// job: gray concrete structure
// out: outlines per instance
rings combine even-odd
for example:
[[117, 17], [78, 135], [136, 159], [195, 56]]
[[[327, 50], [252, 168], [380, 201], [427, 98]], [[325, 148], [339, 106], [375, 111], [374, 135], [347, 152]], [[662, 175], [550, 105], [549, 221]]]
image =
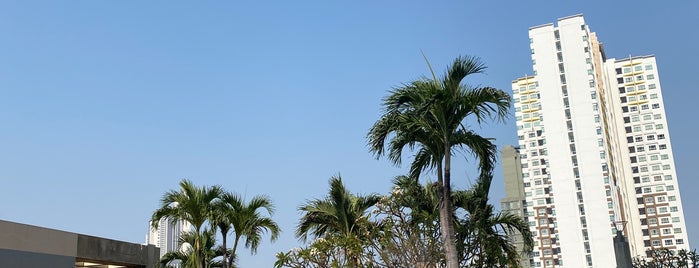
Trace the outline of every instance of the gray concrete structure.
[[102, 268], [115, 268], [119, 267], [130, 268], [153, 268], [158, 267], [159, 249], [153, 245], [143, 245], [45, 228], [0, 220], [0, 267], [46, 267], [69, 268], [83, 267]]
[[[505, 187], [505, 197], [501, 201], [501, 211], [504, 213], [510, 213], [522, 217], [528, 223], [525, 203], [526, 201], [523, 176], [519, 148], [508, 145], [501, 150], [501, 160], [503, 171], [503, 175]], [[520, 262], [522, 268], [530, 268], [530, 255], [523, 253], [523, 239], [521, 234], [518, 232], [508, 237], [513, 241], [521, 255]]]

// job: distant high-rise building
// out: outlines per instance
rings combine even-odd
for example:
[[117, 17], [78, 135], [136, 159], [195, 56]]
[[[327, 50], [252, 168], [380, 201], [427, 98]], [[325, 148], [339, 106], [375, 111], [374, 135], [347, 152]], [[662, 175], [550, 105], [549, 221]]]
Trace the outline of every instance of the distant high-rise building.
[[520, 78], [512, 82], [514, 97], [525, 202], [525, 216], [535, 237], [535, 247], [530, 260], [531, 267], [616, 267], [613, 238], [618, 226], [629, 240], [632, 256], [645, 256], [647, 250], [656, 248], [689, 249], [685, 224], [656, 62], [653, 56], [634, 57], [621, 60], [607, 59], [604, 50], [595, 33], [590, 31], [581, 14], [559, 19], [557, 25], [547, 24], [529, 28], [529, 35], [534, 75]]
[[152, 244], [156, 246], [160, 249], [160, 255], [161, 259], [166, 253], [179, 250], [181, 246], [179, 242], [179, 238], [181, 234], [192, 230], [191, 224], [185, 221], [178, 221], [166, 218], [164, 218], [159, 221], [158, 228], [151, 227], [151, 222], [149, 222], [149, 231], [147, 235], [146, 242], [148, 244]]
[[[501, 161], [503, 169], [503, 173], [505, 188], [505, 198], [501, 199], [501, 204], [502, 212], [519, 216], [523, 218], [527, 215], [525, 215], [526, 202], [520, 155], [520, 152], [518, 148], [511, 146], [505, 146], [501, 152]], [[512, 242], [516, 245], [517, 250], [521, 255], [521, 262], [522, 268], [530, 268], [530, 256], [523, 254], [524, 248], [522, 235], [518, 232], [509, 237]]]

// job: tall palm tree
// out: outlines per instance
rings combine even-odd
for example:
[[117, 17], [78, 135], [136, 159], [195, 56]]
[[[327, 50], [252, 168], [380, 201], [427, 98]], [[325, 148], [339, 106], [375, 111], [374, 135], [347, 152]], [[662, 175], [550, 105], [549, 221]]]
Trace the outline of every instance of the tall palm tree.
[[[330, 187], [328, 196], [323, 199], [310, 200], [299, 208], [304, 214], [300, 220], [296, 232], [297, 237], [305, 241], [309, 235], [317, 238], [321, 238], [335, 236], [342, 240], [363, 241], [368, 238], [362, 233], [363, 229], [362, 224], [366, 223], [368, 209], [373, 206], [381, 199], [376, 195], [361, 196], [350, 193], [345, 187], [340, 176], [330, 178]], [[349, 261], [349, 265], [353, 267], [361, 267], [360, 252], [356, 252], [356, 250], [345, 247], [345, 254]]]
[[180, 188], [179, 191], [171, 190], [165, 193], [161, 199], [161, 207], [154, 212], [151, 219], [151, 224], [156, 229], [160, 220], [164, 218], [189, 222], [194, 228], [195, 236], [192, 245], [194, 252], [194, 260], [199, 268], [204, 268], [206, 265], [204, 247], [204, 233], [202, 229], [207, 221], [211, 219], [215, 206], [216, 202], [223, 192], [221, 186], [206, 186], [198, 187], [188, 180], [184, 179], [179, 183]]
[[425, 170], [436, 169], [437, 181], [440, 191], [440, 226], [448, 268], [455, 268], [459, 265], [454, 233], [454, 226], [452, 218], [451, 190], [451, 158], [455, 150], [466, 150], [472, 152], [479, 160], [479, 164], [481, 172], [490, 172], [493, 168], [497, 151], [495, 146], [491, 141], [466, 128], [464, 122], [466, 118], [472, 117], [480, 123], [487, 119], [504, 119], [510, 106], [510, 96], [503, 91], [490, 87], [471, 87], [460, 84], [466, 76], [483, 72], [486, 67], [478, 58], [466, 56], [456, 58], [441, 80], [433, 74], [431, 79], [426, 78], [409, 83], [391, 91], [389, 96], [385, 98], [383, 104], [385, 111], [381, 118], [374, 124], [367, 135], [370, 148], [377, 158], [386, 155], [396, 166], [401, 163], [403, 149], [407, 146], [412, 149], [418, 147], [410, 169], [411, 176], [416, 178]]
[[214, 205], [214, 211], [211, 216], [211, 220], [212, 224], [218, 228], [221, 233], [222, 237], [222, 243], [221, 247], [223, 263], [223, 268], [229, 268], [227, 242], [228, 234], [231, 229], [231, 225], [230, 220], [234, 212], [226, 202], [222, 200], [226, 193], [223, 193], [223, 196], [219, 197], [219, 199]]
[[[262, 239], [262, 235], [268, 231], [271, 235], [270, 241], [274, 241], [279, 237], [280, 229], [276, 222], [270, 218], [274, 213], [274, 205], [268, 197], [264, 196], [255, 196], [247, 204], [236, 194], [226, 193], [221, 196], [221, 200], [228, 208], [230, 212], [223, 214], [227, 216], [226, 222], [230, 225], [228, 227], [233, 229], [235, 237], [233, 247], [227, 261], [231, 267], [237, 257], [237, 249], [241, 238], [245, 237], [245, 247], [250, 248], [251, 253], [255, 254]], [[264, 215], [261, 210], [266, 212], [269, 217]]]
[[[532, 234], [527, 223], [524, 219], [516, 215], [507, 213], [495, 213], [492, 205], [488, 203], [488, 196], [493, 174], [486, 173], [469, 191], [460, 193], [454, 196], [454, 206], [465, 210], [470, 216], [466, 219], [459, 219], [457, 226], [457, 247], [461, 255], [461, 262], [469, 267], [519, 267], [519, 258], [521, 253], [529, 253], [533, 247]], [[507, 236], [518, 232], [522, 235], [524, 252], [518, 252], [516, 246]]]

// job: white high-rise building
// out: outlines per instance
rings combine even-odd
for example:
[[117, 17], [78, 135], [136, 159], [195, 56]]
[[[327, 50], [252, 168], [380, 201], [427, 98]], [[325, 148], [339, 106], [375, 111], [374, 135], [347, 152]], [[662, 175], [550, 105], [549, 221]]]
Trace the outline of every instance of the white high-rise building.
[[170, 219], [164, 218], [159, 221], [158, 228], [151, 227], [151, 223], [149, 221], [149, 231], [146, 238], [146, 243], [156, 245], [160, 250], [160, 258], [162, 258], [166, 253], [179, 250], [180, 249], [179, 238], [181, 234], [192, 230], [192, 225], [185, 221], [177, 221]]
[[557, 25], [547, 24], [530, 28], [529, 33], [534, 75], [521, 78], [512, 82], [514, 97], [527, 219], [535, 236], [535, 248], [530, 261], [531, 267], [616, 267], [613, 238], [616, 232], [615, 226], [624, 227], [623, 232], [629, 240], [632, 256], [644, 256], [647, 249], [663, 247], [674, 249], [689, 249], [657, 69], [653, 55], [622, 60], [607, 59], [603, 47], [585, 23], [582, 14], [559, 19]]

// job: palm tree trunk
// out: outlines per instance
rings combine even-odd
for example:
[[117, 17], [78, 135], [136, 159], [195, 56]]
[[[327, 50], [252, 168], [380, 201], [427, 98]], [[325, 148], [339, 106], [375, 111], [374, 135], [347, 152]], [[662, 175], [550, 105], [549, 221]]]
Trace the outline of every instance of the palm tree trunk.
[[227, 232], [225, 233], [222, 232], [222, 238], [223, 256], [223, 268], [228, 268], [227, 255], [227, 243], [226, 245], [227, 237]]
[[[237, 248], [240, 238], [240, 236], [237, 232], [236, 234], [231, 254], [228, 261], [229, 264], [232, 268], [232, 266], [234, 262]], [[225, 263], [225, 258], [224, 261]]]
[[201, 242], [202, 235], [200, 231], [200, 226], [196, 226], [195, 229], [196, 234], [195, 245], [193, 245], [195, 251], [195, 255], [197, 259], [195, 262], [199, 268], [204, 268], [204, 260], [201, 248]]
[[442, 230], [442, 237], [444, 244], [444, 248], [447, 268], [459, 268], [458, 254], [454, 238], [454, 229], [452, 217], [451, 189], [450, 180], [450, 159], [451, 155], [448, 143], [445, 147], [443, 183], [441, 191], [439, 213], [440, 211], [440, 227]]

